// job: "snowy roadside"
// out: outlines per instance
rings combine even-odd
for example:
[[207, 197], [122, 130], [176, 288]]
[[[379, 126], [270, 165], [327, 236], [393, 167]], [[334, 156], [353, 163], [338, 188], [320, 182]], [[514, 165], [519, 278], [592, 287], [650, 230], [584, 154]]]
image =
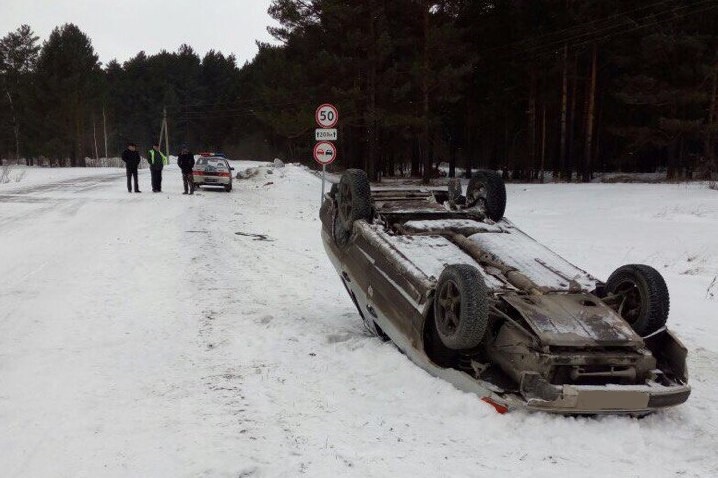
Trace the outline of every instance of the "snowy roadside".
[[[30, 187], [55, 183], [69, 182], [73, 180], [111, 176], [124, 176], [125, 172], [124, 168], [51, 168], [19, 166], [11, 166], [11, 181], [4, 184], [0, 184], [0, 194], [10, 194], [24, 190]], [[20, 175], [20, 180], [14, 179]]]
[[165, 175], [165, 194], [127, 195], [122, 174], [109, 181], [90, 179], [80, 188], [63, 191], [35, 188], [0, 206], [0, 458], [6, 476], [413, 476], [713, 476], [717, 474], [718, 414], [711, 399], [718, 394], [716, 300], [706, 296], [707, 281], [718, 272], [718, 203], [713, 192], [672, 185], [509, 185], [508, 216], [524, 230], [580, 266], [604, 278], [621, 262], [648, 262], [665, 273], [673, 296], [670, 323], [690, 348], [689, 362], [694, 394], [684, 406], [639, 420], [619, 417], [575, 418], [519, 413], [500, 416], [480, 400], [422, 372], [392, 346], [367, 335], [321, 246], [318, 216], [320, 181], [303, 167], [289, 166], [236, 182], [232, 194], [204, 189], [195, 197], [182, 196], [178, 170], [170, 168]]

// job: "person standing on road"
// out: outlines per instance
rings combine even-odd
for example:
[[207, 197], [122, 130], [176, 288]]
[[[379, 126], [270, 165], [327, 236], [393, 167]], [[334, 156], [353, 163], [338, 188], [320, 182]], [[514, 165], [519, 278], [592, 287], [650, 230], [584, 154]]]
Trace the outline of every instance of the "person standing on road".
[[152, 189], [154, 193], [161, 192], [162, 178], [162, 172], [164, 165], [168, 164], [167, 158], [160, 150], [159, 144], [154, 144], [152, 148], [148, 152], [148, 163], [149, 163], [152, 181]]
[[178, 157], [178, 165], [182, 172], [183, 184], [184, 190], [183, 194], [188, 194], [192, 195], [194, 192], [194, 183], [192, 173], [193, 168], [195, 163], [194, 156], [186, 145], [183, 145], [181, 153]]
[[132, 191], [132, 179], [134, 179], [134, 193], [141, 193], [138, 186], [138, 169], [140, 161], [140, 156], [136, 149], [136, 145], [133, 143], [127, 143], [127, 149], [123, 151], [121, 158], [124, 163], [125, 163], [127, 179], [127, 189], [130, 194]]

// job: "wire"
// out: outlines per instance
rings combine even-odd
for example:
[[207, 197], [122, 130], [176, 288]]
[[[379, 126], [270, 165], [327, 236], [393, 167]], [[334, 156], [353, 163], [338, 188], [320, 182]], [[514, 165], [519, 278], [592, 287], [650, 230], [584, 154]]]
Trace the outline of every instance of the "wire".
[[[571, 43], [572, 48], [578, 41], [578, 44], [592, 43], [618, 34], [624, 34], [639, 30], [648, 26], [654, 26], [675, 21], [690, 15], [701, 13], [716, 7], [716, 0], [701, 0], [696, 3], [649, 14], [634, 22], [635, 24], [626, 29], [626, 24], [617, 24], [602, 31], [588, 32], [559, 40], [545, 43], [525, 50], [523, 54], [544, 54], [550, 51], [555, 51], [565, 44]], [[640, 22], [650, 20], [664, 15], [673, 15], [664, 19], [659, 19], [651, 23], [640, 24]], [[608, 31], [619, 29], [619, 31], [605, 35]], [[597, 38], [584, 38], [592, 36], [600, 35]], [[697, 7], [708, 7], [703, 9], [699, 8], [692, 10]]]
[[[708, 11], [716, 6], [716, 0], [700, 0], [693, 3], [661, 10], [646, 15], [636, 20], [630, 20], [634, 24], [618, 23], [590, 31], [579, 31], [588, 25], [595, 24], [603, 20], [597, 20], [561, 30], [558, 32], [576, 31], [562, 38], [538, 43], [519, 52], [515, 51], [517, 47], [532, 41], [541, 36], [515, 42], [511, 44], [483, 50], [482, 54], [485, 58], [490, 53], [500, 50], [514, 49], [503, 54], [499, 54], [491, 57], [492, 59], [515, 58], [520, 60], [529, 57], [538, 57], [552, 54], [567, 45], [573, 49], [595, 42], [599, 42], [617, 35], [630, 33], [651, 26], [655, 26], [676, 21], [687, 16]], [[607, 18], [625, 18], [629, 14], [644, 10], [666, 3], [673, 4], [673, 2], [660, 1], [650, 5], [612, 16]], [[544, 37], [555, 35], [556, 31], [542, 35]], [[647, 25], [640, 23], [652, 20], [655, 20]], [[666, 15], [671, 15], [667, 18], [660, 18]], [[707, 8], [699, 8], [707, 5]]]
[[527, 39], [517, 41], [512, 44], [500, 47], [497, 47], [497, 49], [501, 48], [518, 46], [523, 43], [527, 43], [547, 37], [564, 33], [579, 29], [588, 27], [595, 24], [602, 23], [615, 19], [621, 18], [641, 11], [668, 3], [669, 4], [673, 4], [675, 0], [663, 0], [631, 10], [624, 11], [605, 18], [599, 19], [568, 27], [561, 30], [546, 33]]

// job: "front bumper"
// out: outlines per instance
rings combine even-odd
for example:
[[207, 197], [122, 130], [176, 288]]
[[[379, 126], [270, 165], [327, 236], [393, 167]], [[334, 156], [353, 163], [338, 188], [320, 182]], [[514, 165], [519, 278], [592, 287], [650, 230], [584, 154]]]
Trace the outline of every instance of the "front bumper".
[[621, 386], [617, 385], [599, 386], [573, 385], [562, 385], [557, 399], [549, 401], [538, 398], [528, 398], [524, 407], [533, 410], [564, 414], [619, 414], [644, 415], [663, 408], [675, 406], [685, 402], [688, 398], [691, 391], [690, 386], [686, 385], [663, 386], [639, 385]]

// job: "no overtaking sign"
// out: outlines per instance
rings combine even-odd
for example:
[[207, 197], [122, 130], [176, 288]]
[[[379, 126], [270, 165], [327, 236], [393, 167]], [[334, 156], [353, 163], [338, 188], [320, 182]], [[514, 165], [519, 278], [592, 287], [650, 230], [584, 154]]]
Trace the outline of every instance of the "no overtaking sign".
[[337, 153], [336, 148], [333, 143], [327, 142], [318, 142], [314, 148], [314, 159], [320, 164], [324, 166], [332, 163], [336, 158]]

